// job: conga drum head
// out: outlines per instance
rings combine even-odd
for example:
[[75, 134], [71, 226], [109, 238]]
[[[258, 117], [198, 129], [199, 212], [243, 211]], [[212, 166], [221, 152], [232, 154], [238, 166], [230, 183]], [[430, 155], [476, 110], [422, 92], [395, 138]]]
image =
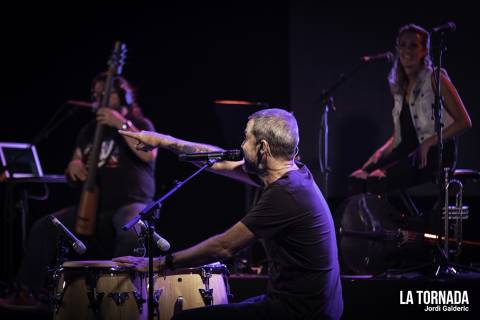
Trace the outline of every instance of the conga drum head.
[[91, 269], [96, 269], [101, 270], [103, 269], [112, 271], [121, 270], [129, 270], [129, 268], [126, 268], [119, 263], [109, 260], [86, 260], [84, 261], [67, 261], [62, 264], [62, 268], [67, 268], [71, 270], [74, 269], [84, 270]]

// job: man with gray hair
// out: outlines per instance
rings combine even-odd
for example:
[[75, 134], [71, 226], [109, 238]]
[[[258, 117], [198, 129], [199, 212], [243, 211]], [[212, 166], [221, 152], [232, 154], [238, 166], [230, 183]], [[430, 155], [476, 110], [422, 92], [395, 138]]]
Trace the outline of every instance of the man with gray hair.
[[[292, 114], [282, 109], [265, 109], [251, 115], [247, 124], [242, 149], [245, 160], [216, 162], [209, 170], [262, 188], [261, 196], [244, 218], [224, 233], [212, 237], [192, 247], [155, 260], [155, 268], [161, 270], [197, 266], [228, 258], [257, 238], [263, 243], [269, 262], [269, 280], [267, 294], [238, 303], [185, 310], [175, 315], [173, 319], [339, 319], [343, 310], [343, 305], [334, 226], [329, 208], [307, 167], [294, 159], [298, 152], [299, 134], [296, 120]], [[144, 131], [136, 133], [120, 131], [123, 135], [137, 139], [139, 149], [165, 148], [177, 153], [215, 152], [223, 149], [210, 145], [188, 142], [163, 134]], [[144, 272], [148, 267], [148, 259], [135, 257], [121, 257], [113, 259]]]

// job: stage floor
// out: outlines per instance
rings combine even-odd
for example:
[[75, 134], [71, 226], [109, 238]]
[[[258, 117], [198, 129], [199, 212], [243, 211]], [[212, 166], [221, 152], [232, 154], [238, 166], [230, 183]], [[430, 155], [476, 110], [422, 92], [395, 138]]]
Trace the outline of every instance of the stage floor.
[[[480, 275], [470, 273], [456, 279], [436, 279], [424, 276], [417, 273], [376, 277], [368, 275], [342, 275], [342, 281], [344, 304], [344, 313], [342, 319], [397, 319], [401, 318], [406, 320], [415, 319], [479, 319], [480, 311]], [[231, 302], [237, 302], [247, 298], [264, 293], [267, 285], [267, 277], [247, 274], [232, 274], [229, 279], [230, 288], [233, 295]], [[26, 310], [20, 311], [10, 311], [0, 310], [0, 319], [52, 319], [52, 313], [39, 313]]]

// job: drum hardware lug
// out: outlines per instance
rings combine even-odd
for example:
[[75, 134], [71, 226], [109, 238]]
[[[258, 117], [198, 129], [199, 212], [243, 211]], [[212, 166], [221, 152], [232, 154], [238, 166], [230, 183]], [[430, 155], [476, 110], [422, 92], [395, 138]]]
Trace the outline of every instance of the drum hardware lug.
[[213, 303], [213, 289], [199, 289], [199, 291], [206, 306], [212, 305]]
[[199, 289], [199, 291], [206, 306], [211, 305], [213, 304], [213, 289], [210, 289], [209, 285], [209, 281], [212, 276], [212, 269], [210, 268], [203, 268], [201, 274], [202, 280], [205, 286], [205, 289]]
[[60, 293], [55, 293], [60, 281], [61, 277], [60, 273], [59, 275], [59, 270], [62, 270], [62, 268], [52, 268], [47, 271], [52, 275], [48, 278], [50, 279], [50, 283], [52, 286], [50, 291], [49, 289], [48, 297], [49, 303], [53, 304], [55, 307], [55, 313], [58, 313], [59, 309], [63, 304], [63, 300], [64, 290]]
[[178, 314], [176, 313], [183, 311], [183, 296], [178, 296], [175, 302], [174, 309], [174, 314]]
[[202, 281], [204, 284], [207, 291], [210, 289], [209, 286], [209, 280], [212, 276], [211, 269], [209, 268], [205, 268], [204, 270], [203, 268], [201, 275]]
[[228, 269], [224, 268], [223, 270], [222, 277], [224, 282], [227, 295], [227, 300], [228, 302], [233, 301], [234, 297], [230, 290], [230, 286], [228, 281], [229, 273]]
[[160, 290], [155, 290], [154, 293], [154, 303], [155, 307], [158, 307], [159, 303], [159, 302], [161, 295], [162, 294], [164, 289], [162, 288], [158, 289]]
[[124, 304], [125, 300], [128, 300], [129, 298], [129, 293], [127, 292], [112, 292], [108, 294], [108, 297], [112, 298], [112, 300], [117, 304], [115, 305], [120, 306]]
[[154, 290], [153, 302], [154, 306], [154, 317], [155, 315], [158, 319], [160, 316], [159, 305], [159, 301], [164, 289], [162, 288], [158, 289], [160, 290]]
[[89, 308], [91, 308], [94, 313], [97, 313], [102, 300], [104, 295], [104, 293], [97, 293], [97, 290], [95, 289], [92, 291], [87, 292], [87, 295], [90, 303], [89, 304]]
[[51, 278], [54, 282], [56, 284], [57, 284], [61, 277], [61, 273], [65, 270], [61, 267], [59, 268], [52, 268], [48, 270], [48, 273], [52, 275]]
[[53, 302], [55, 309], [55, 314], [57, 314], [61, 306], [63, 306], [63, 298], [65, 290], [60, 293], [56, 293], [53, 297]]
[[134, 291], [132, 293], [135, 299], [138, 309], [140, 313], [143, 311], [143, 305], [146, 301], [146, 299], [144, 299], [141, 293]]
[[206, 281], [208, 283], [209, 278], [213, 277], [212, 276], [211, 268], [204, 268], [201, 273], [201, 277], [204, 283]]

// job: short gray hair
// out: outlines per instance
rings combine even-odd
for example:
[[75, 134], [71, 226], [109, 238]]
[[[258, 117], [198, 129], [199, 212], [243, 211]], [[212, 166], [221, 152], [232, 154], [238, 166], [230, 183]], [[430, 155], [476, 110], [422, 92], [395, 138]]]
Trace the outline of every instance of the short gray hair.
[[293, 114], [282, 109], [274, 108], [257, 111], [248, 118], [250, 120], [254, 120], [252, 129], [252, 133], [257, 141], [266, 140], [269, 144], [272, 156], [282, 158], [286, 160], [292, 160], [298, 152], [299, 132], [297, 122]]

